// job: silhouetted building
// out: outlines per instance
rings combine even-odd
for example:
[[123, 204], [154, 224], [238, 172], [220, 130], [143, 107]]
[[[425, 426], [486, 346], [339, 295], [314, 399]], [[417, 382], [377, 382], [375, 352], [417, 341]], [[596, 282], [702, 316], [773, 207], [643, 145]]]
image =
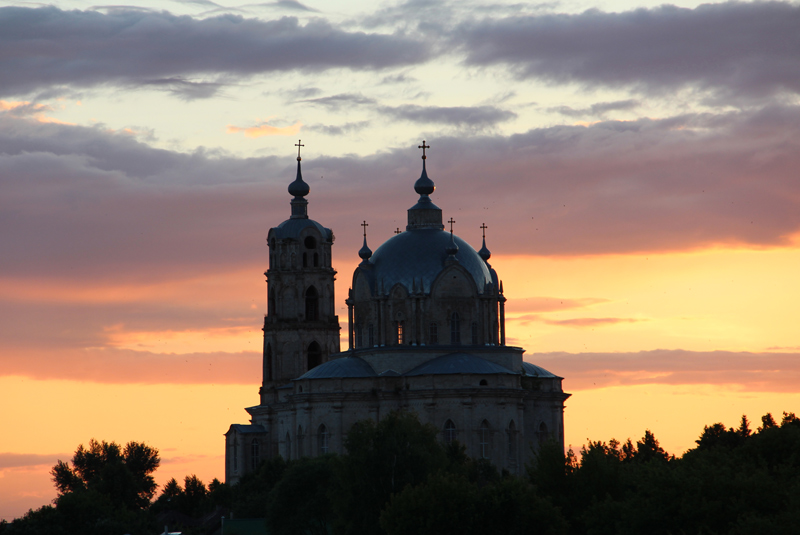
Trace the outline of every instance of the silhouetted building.
[[309, 186], [303, 181], [299, 155], [296, 180], [290, 184], [291, 217], [269, 231], [268, 310], [264, 325], [263, 377], [259, 405], [246, 408], [252, 419], [250, 425], [232, 424], [226, 435], [226, 481], [232, 483], [266, 458], [281, 455], [287, 459], [343, 451], [345, 435], [354, 423], [367, 418], [377, 420], [394, 409], [416, 411], [421, 421], [439, 427], [443, 442], [458, 440], [472, 457], [489, 459], [500, 468], [519, 474], [536, 446], [547, 440], [563, 441], [563, 408], [568, 395], [562, 391], [561, 378], [522, 359], [524, 349], [505, 345], [504, 288], [491, 264], [484, 237], [480, 252], [452, 233], [445, 230], [441, 210], [430, 200], [436, 186], [426, 173], [426, 157], [423, 149], [423, 170], [413, 187], [420, 198], [408, 211], [407, 229], [389, 239], [373, 253], [367, 245], [366, 231], [348, 298], [348, 351], [339, 352], [339, 319], [334, 313], [334, 270], [331, 264], [332, 231], [307, 217]]

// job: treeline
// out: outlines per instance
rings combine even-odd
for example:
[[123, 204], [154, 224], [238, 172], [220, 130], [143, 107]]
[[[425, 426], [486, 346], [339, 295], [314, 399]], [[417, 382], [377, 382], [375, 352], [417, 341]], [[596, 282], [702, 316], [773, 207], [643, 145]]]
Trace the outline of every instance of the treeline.
[[543, 446], [521, 477], [499, 472], [486, 460], [471, 460], [457, 443], [443, 445], [437, 429], [420, 424], [414, 414], [398, 412], [376, 423], [367, 420], [356, 425], [346, 437], [347, 453], [287, 462], [280, 458], [268, 460], [233, 487], [215, 480], [207, 486], [194, 476], [168, 482], [154, 501], [156, 490], [152, 475], [159, 463], [157, 450], [132, 442], [124, 448], [114, 444], [90, 442], [89, 448], [79, 448], [70, 464], [59, 462], [52, 471], [59, 494], [53, 505], [40, 508], [10, 523], [0, 523], [0, 535], [84, 533], [106, 535], [160, 533], [165, 524], [188, 535], [216, 533], [220, 517], [263, 518], [271, 535], [483, 534], [708, 534], [798, 533], [800, 524], [800, 418], [785, 412], [779, 425], [768, 413], [754, 431], [745, 416], [736, 429], [717, 424], [704, 428], [696, 446], [679, 458], [667, 454], [648, 430], [640, 441], [589, 442], [577, 455], [553, 443]]

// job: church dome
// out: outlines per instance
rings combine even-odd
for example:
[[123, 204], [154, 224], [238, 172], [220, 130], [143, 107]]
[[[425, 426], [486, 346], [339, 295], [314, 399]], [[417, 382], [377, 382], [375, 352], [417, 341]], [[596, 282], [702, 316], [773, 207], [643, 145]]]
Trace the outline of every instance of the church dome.
[[[369, 260], [373, 267], [372, 272], [373, 281], [387, 292], [397, 284], [401, 284], [410, 292], [415, 289], [424, 293], [430, 292], [433, 283], [441, 272], [448, 266], [448, 249], [452, 247], [451, 233], [437, 229], [411, 229], [396, 235], [388, 240], [377, 249]], [[483, 293], [486, 285], [492, 283], [492, 277], [485, 263], [474, 249], [466, 242], [456, 236], [452, 236], [459, 249], [454, 256], [460, 266], [470, 274], [476, 286], [478, 293]]]

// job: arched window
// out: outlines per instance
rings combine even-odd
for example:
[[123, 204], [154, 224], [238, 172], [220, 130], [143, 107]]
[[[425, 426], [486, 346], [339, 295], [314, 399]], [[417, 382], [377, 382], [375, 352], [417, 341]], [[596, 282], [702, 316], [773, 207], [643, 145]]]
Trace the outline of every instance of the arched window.
[[539, 443], [541, 444], [548, 441], [550, 437], [549, 434], [548, 428], [545, 422], [541, 422], [537, 434], [537, 438]]
[[291, 441], [290, 434], [287, 432], [286, 434], [284, 448], [284, 456], [285, 460], [289, 460], [291, 457]]
[[404, 343], [404, 322], [402, 321], [397, 321], [396, 324], [396, 335], [397, 333], [396, 341], [398, 345], [403, 345]]
[[327, 454], [329, 451], [329, 434], [325, 425], [323, 424], [319, 426], [318, 435], [318, 448], [321, 455]]
[[303, 447], [304, 437], [303, 433], [302, 426], [298, 426], [297, 435], [297, 457], [300, 458], [304, 456]]
[[316, 241], [314, 237], [312, 236], [307, 236], [304, 240], [304, 246], [308, 249], [314, 249], [316, 246]]
[[308, 267], [308, 257], [306, 252], [303, 252], [302, 257], [302, 267]]
[[268, 315], [273, 317], [276, 313], [276, 307], [275, 290], [271, 289], [269, 292], [268, 301]]
[[271, 381], [273, 378], [273, 356], [272, 351], [271, 344], [268, 343], [265, 352], [265, 373], [267, 381]]
[[516, 428], [513, 419], [509, 424], [507, 431], [508, 441], [508, 447], [507, 451], [508, 455], [508, 462], [509, 466], [516, 466]]
[[481, 379], [479, 383], [480, 386], [487, 386], [488, 384], [488, 383], [486, 379]]
[[429, 329], [429, 342], [432, 346], [438, 344], [438, 327], [436, 322], [430, 324]]
[[238, 455], [238, 440], [234, 437], [232, 448], [233, 450], [232, 454], [233, 462], [233, 472], [237, 474], [239, 470]]
[[460, 323], [459, 316], [457, 312], [453, 312], [451, 316], [450, 343], [453, 345], [460, 345]]
[[369, 323], [368, 328], [368, 347], [372, 347], [375, 345], [374, 340], [374, 325]]
[[472, 322], [471, 327], [471, 344], [474, 345], [478, 345], [478, 326], [477, 322]]
[[319, 320], [319, 298], [317, 290], [314, 286], [310, 286], [305, 293], [305, 319], [308, 321], [314, 321]]
[[486, 459], [490, 459], [490, 428], [488, 422], [484, 419], [480, 426], [479, 431], [479, 440], [480, 452], [481, 458]]
[[315, 341], [310, 344], [307, 351], [307, 369], [310, 370], [315, 367], [321, 364], [322, 360], [322, 354], [320, 345]]
[[355, 327], [356, 335], [356, 347], [358, 348], [363, 347], [363, 328], [362, 324], [358, 323]]
[[443, 433], [445, 443], [450, 443], [456, 440], [456, 427], [452, 420], [448, 419], [445, 423]]
[[317, 252], [313, 253], [313, 266], [315, 267], [319, 267], [319, 256]]
[[260, 445], [258, 439], [254, 438], [251, 443], [251, 469], [254, 470], [258, 467], [260, 460]]

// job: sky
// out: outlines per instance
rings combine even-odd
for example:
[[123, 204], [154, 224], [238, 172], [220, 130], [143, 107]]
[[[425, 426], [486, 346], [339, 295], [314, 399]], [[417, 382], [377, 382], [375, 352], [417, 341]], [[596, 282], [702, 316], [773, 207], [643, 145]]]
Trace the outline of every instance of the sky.
[[706, 424], [736, 425], [744, 413], [756, 424], [766, 412], [800, 411], [800, 279], [800, 2], [651, 3], [640, 1], [556, 1], [539, 3], [418, 0], [387, 2], [142, 0], [105, 6], [88, 0], [0, 3], [0, 413], [0, 518], [11, 519], [56, 497], [48, 470], [91, 439], [145, 442], [161, 451], [158, 483], [196, 473], [204, 482], [224, 477], [223, 434], [231, 423], [248, 423], [244, 408], [258, 403], [262, 319], [266, 306], [267, 231], [288, 217], [298, 138], [302, 139], [303, 175], [310, 187], [309, 215], [333, 231], [338, 318], [346, 323], [346, 297], [366, 221], [372, 250], [404, 225], [421, 168], [419, 144], [428, 141], [428, 174], [438, 186], [433, 198], [458, 235], [479, 249], [482, 225], [507, 297], [507, 342], [526, 348], [525, 358], [565, 378], [565, 436], [574, 449], [590, 440], [640, 438], [648, 428], [669, 452], [679, 455], [692, 446]]

